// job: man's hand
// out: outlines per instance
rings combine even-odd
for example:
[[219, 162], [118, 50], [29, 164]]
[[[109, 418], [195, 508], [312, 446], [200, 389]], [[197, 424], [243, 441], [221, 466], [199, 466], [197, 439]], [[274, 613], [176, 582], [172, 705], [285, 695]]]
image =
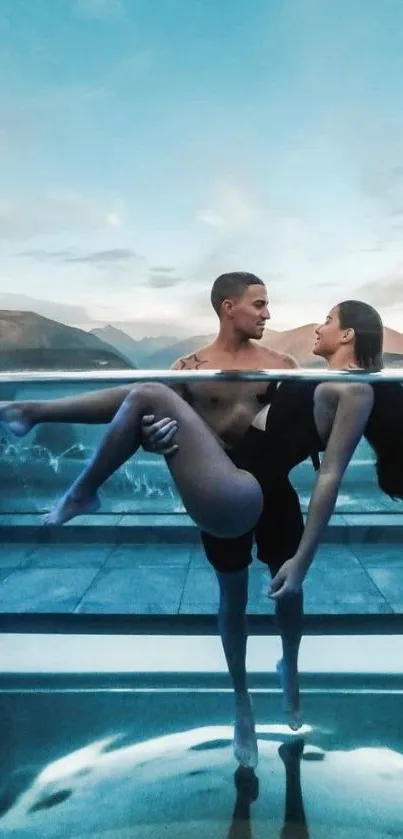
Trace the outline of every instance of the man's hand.
[[172, 442], [178, 430], [178, 425], [176, 420], [166, 417], [156, 422], [154, 415], [147, 415], [142, 418], [141, 428], [142, 436], [142, 445], [144, 450], [167, 457], [178, 451], [178, 445]]
[[290, 559], [285, 562], [272, 580], [269, 592], [269, 597], [276, 600], [284, 597], [287, 595], [298, 594], [301, 590], [304, 576], [303, 574], [296, 564], [294, 559]]

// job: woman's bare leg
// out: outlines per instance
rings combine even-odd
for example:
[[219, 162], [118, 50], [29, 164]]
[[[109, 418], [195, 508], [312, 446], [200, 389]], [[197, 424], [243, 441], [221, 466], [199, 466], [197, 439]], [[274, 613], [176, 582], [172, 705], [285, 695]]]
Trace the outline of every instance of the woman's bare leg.
[[303, 592], [289, 595], [276, 602], [276, 618], [281, 637], [283, 657], [277, 664], [277, 672], [279, 676], [283, 692], [284, 710], [287, 716], [290, 727], [294, 730], [298, 730], [302, 724], [302, 713], [300, 707], [298, 662], [300, 645], [302, 638], [304, 614], [303, 607]]
[[36, 425], [40, 423], [64, 423], [105, 424], [111, 421], [124, 400], [134, 386], [130, 384], [51, 400], [0, 402], [0, 421], [5, 424], [12, 433], [17, 436], [24, 436]]
[[218, 618], [218, 625], [227, 665], [234, 689], [235, 707], [234, 742], [234, 755], [241, 767], [256, 768], [258, 761], [258, 748], [253, 709], [250, 695], [248, 691], [246, 665], [247, 638], [248, 636], [246, 614], [248, 595], [248, 582], [249, 572], [247, 568], [237, 572], [216, 572], [220, 591]]
[[75, 516], [85, 513], [97, 503], [97, 491], [102, 484], [137, 451], [141, 443], [141, 420], [144, 415], [153, 414], [157, 420], [166, 415], [177, 421], [179, 426], [176, 439], [179, 449], [166, 461], [188, 512], [201, 529], [222, 537], [235, 537], [252, 529], [262, 511], [262, 492], [259, 484], [249, 473], [236, 468], [227, 456], [214, 434], [188, 404], [171, 389], [161, 383], [132, 385], [130, 392], [114, 417], [94, 456], [67, 494], [45, 520], [50, 524], [62, 524]]

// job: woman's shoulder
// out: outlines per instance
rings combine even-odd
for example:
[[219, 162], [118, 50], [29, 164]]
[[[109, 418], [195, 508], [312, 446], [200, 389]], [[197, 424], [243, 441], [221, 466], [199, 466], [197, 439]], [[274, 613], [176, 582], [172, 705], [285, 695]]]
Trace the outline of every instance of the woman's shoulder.
[[335, 382], [327, 381], [318, 383], [315, 392], [315, 400], [320, 399], [333, 402], [341, 400], [346, 404], [350, 403], [357, 406], [371, 406], [374, 401], [374, 392], [373, 385], [367, 382], [349, 381], [346, 378], [346, 382]]

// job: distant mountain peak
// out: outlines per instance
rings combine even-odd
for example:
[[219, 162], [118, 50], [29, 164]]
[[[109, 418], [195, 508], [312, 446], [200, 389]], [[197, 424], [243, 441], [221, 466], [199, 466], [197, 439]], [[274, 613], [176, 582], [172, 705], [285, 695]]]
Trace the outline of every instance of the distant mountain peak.
[[0, 368], [5, 369], [39, 370], [52, 369], [88, 369], [100, 367], [105, 368], [130, 369], [134, 366], [126, 357], [110, 344], [96, 336], [77, 327], [71, 327], [31, 311], [11, 310], [0, 310]]

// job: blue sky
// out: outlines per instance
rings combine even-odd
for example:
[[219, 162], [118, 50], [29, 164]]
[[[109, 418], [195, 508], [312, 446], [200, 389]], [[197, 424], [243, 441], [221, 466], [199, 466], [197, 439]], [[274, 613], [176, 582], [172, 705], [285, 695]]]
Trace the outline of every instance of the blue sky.
[[5, 306], [10, 292], [70, 306], [71, 320], [84, 325], [96, 321], [138, 320], [138, 334], [209, 332], [215, 323], [209, 307], [209, 288], [215, 276], [225, 270], [252, 270], [267, 280], [272, 306], [272, 328], [285, 328], [320, 318], [339, 298], [362, 297], [377, 306], [390, 326], [403, 330], [403, 3], [399, 0], [219, 0], [2, 0], [0, 15], [0, 305]]

